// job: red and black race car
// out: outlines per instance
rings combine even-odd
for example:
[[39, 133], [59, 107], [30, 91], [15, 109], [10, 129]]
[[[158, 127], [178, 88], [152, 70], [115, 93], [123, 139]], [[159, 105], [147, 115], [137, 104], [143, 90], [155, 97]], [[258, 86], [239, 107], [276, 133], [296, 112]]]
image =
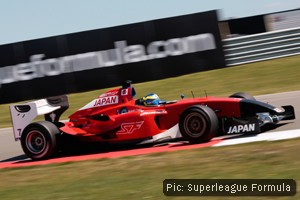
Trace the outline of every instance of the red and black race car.
[[[35, 160], [48, 158], [54, 154], [60, 147], [59, 142], [64, 135], [75, 137], [83, 141], [89, 141], [103, 143], [112, 143], [131, 142], [137, 144], [141, 144], [165, 142], [175, 139], [182, 139], [194, 143], [207, 142], [217, 135], [232, 134], [257, 133], [261, 132], [261, 128], [268, 124], [275, 124], [282, 120], [290, 120], [295, 119], [294, 108], [289, 105], [287, 106], [277, 107], [255, 100], [254, 97], [244, 93], [237, 93], [225, 98], [214, 97], [186, 98], [182, 97], [180, 100], [168, 101], [156, 101], [156, 105], [150, 105], [145, 102], [146, 98], [134, 99], [135, 92], [134, 88], [128, 80], [119, 88], [111, 90], [101, 95], [84, 106], [70, 116], [68, 122], [59, 122], [60, 115], [69, 107], [67, 96], [52, 97], [35, 101], [20, 105], [11, 105], [10, 108], [15, 139], [20, 140], [23, 150], [28, 157]], [[32, 122], [34, 118], [39, 115], [44, 115], [46, 121]]]

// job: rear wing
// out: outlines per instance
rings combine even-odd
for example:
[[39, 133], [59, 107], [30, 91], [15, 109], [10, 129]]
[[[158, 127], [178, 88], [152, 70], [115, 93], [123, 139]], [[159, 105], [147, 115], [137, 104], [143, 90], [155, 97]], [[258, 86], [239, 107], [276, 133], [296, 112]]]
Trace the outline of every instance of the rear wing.
[[37, 100], [35, 101], [22, 104], [12, 105], [9, 106], [12, 123], [14, 135], [14, 137], [16, 141], [20, 139], [23, 131], [25, 127], [31, 123], [36, 117], [40, 115], [44, 115], [46, 121], [57, 122], [58, 122], [61, 115], [64, 111], [68, 109], [69, 105], [68, 98], [65, 94], [61, 96], [51, 97], [44, 99]]

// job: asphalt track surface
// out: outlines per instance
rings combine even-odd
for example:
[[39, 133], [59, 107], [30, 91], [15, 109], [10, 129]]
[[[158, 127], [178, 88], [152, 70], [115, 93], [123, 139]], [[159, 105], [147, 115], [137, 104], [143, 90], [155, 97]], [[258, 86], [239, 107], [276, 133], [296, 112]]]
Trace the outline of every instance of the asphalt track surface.
[[[72, 151], [64, 155], [60, 155], [56, 158], [45, 161], [40, 161], [34, 162], [29, 160], [24, 154], [21, 148], [20, 142], [15, 142], [11, 128], [0, 129], [0, 168], [7, 167], [13, 167], [37, 165], [43, 164], [85, 160], [104, 158], [113, 158], [125, 156], [129, 156], [168, 151], [173, 151], [187, 149], [200, 148], [210, 146], [214, 146], [225, 138], [214, 138], [211, 142], [200, 144], [190, 145], [185, 142], [179, 142], [153, 147], [145, 146], [138, 148], [120, 146], [95, 148], [87, 148], [86, 150]], [[295, 120], [280, 122], [276, 128], [266, 132], [274, 132], [300, 129], [300, 91], [290, 92], [257, 96], [256, 99], [276, 106], [293, 105], [295, 109], [296, 118]], [[231, 137], [236, 139], [236, 135]], [[226, 138], [226, 140], [231, 140], [230, 138]]]

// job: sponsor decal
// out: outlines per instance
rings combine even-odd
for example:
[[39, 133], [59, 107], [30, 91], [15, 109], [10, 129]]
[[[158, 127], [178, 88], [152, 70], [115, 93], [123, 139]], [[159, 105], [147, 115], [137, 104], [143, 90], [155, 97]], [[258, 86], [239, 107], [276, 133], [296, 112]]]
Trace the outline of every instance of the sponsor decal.
[[24, 81], [47, 76], [56, 76], [62, 74], [94, 69], [98, 68], [114, 66], [145, 61], [150, 60], [159, 59], [172, 56], [178, 56], [186, 54], [211, 50], [216, 49], [216, 44], [214, 36], [212, 33], [202, 33], [204, 34], [192, 35], [180, 38], [173, 38], [165, 40], [155, 41], [151, 42], [147, 45], [140, 44], [128, 45], [126, 40], [114, 41], [114, 48], [100, 51], [83, 53], [79, 54], [42, 60], [47, 56], [44, 53], [36, 54], [29, 57], [29, 63], [21, 63], [16, 65], [1, 67], [0, 70], [0, 85], [20, 81]]
[[117, 95], [118, 91], [114, 91], [112, 92], [108, 92], [100, 95], [99, 97], [104, 97]]
[[144, 122], [145, 121], [141, 121], [137, 122], [123, 123], [121, 125], [121, 130], [116, 133], [125, 134], [130, 134], [137, 130], [141, 128]]
[[121, 95], [124, 96], [128, 95], [128, 89], [122, 89], [121, 91]]
[[284, 112], [284, 110], [279, 108], [276, 108], [273, 110], [279, 113]]
[[109, 105], [113, 104], [117, 104], [118, 102], [118, 96], [107, 96], [109, 97], [105, 97], [99, 98], [94, 101], [94, 105], [93, 105], [94, 107], [101, 106]]
[[252, 132], [255, 131], [256, 124], [254, 123], [252, 124], [246, 124], [242, 125], [230, 126], [228, 132], [226, 133], [230, 134], [237, 133]]
[[135, 109], [127, 110], [127, 108], [125, 107], [123, 108], [122, 108], [119, 110], [117, 110], [117, 114], [122, 114], [126, 113], [133, 112], [141, 111], [142, 109], [137, 108], [139, 109]]
[[42, 99], [38, 100], [34, 101], [34, 103], [38, 106], [36, 107], [40, 107], [48, 105], [47, 101], [45, 100], [47, 99]]
[[140, 115], [141, 116], [147, 115], [160, 114], [165, 114], [168, 112], [164, 110], [156, 110], [154, 111], [142, 111]]
[[54, 122], [56, 117], [56, 115], [53, 111], [49, 116], [50, 116], [52, 122]]

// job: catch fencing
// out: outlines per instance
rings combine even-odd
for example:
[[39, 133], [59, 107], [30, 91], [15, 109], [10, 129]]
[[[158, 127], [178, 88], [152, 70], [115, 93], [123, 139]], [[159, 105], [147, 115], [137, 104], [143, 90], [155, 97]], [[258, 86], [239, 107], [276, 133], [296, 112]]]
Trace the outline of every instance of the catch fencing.
[[294, 28], [283, 30], [275, 31], [264, 33], [246, 36], [242, 36], [223, 40], [223, 46], [225, 55], [226, 65], [231, 66], [261, 61], [300, 54], [300, 27], [296, 27], [298, 28]]

